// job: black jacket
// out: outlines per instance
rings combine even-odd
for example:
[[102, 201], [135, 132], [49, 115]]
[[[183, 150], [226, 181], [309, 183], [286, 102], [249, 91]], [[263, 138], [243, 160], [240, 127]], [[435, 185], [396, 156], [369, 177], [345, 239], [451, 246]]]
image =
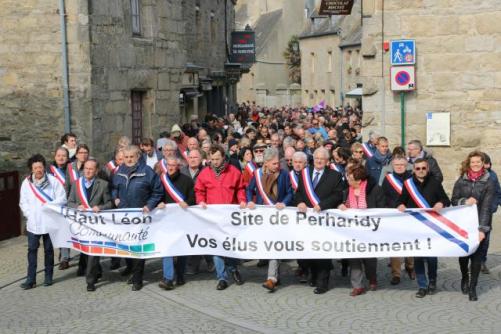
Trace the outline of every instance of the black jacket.
[[453, 205], [464, 205], [466, 200], [471, 197], [475, 198], [477, 200], [477, 204], [479, 224], [479, 230], [486, 232], [490, 231], [491, 227], [491, 218], [492, 214], [491, 209], [491, 205], [496, 193], [495, 185], [488, 172], [486, 172], [479, 180], [475, 182], [468, 179], [466, 175], [461, 176], [454, 185], [452, 197], [451, 201]]
[[[387, 179], [386, 177], [385, 177], [382, 184], [382, 188], [384, 193], [385, 199], [385, 206], [383, 207], [390, 208], [395, 208], [398, 206], [398, 202], [400, 195], [391, 185]], [[403, 182], [407, 179], [413, 175], [410, 171], [406, 171], [402, 174], [397, 174], [393, 172], [389, 174], [393, 174], [403, 185]]]
[[[185, 202], [189, 205], [195, 205], [194, 183], [190, 176], [188, 176], [178, 171], [170, 177], [170, 179], [176, 188], [183, 194], [185, 198]], [[172, 198], [164, 187], [164, 195], [163, 202], [168, 204], [177, 202]]]
[[[321, 210], [334, 209], [338, 207], [338, 205], [342, 203], [343, 199], [343, 183], [341, 174], [326, 167], [315, 189], [315, 192], [320, 200], [319, 207], [320, 205]], [[294, 197], [294, 201], [295, 205], [304, 202], [307, 206], [311, 208], [314, 206], [308, 198], [301, 175], [299, 177], [298, 188]], [[314, 169], [310, 165], [310, 179]]]
[[[430, 175], [439, 182], [442, 183], [443, 181], [443, 175], [441, 170], [436, 159], [429, 153], [425, 151], [424, 152], [423, 158], [427, 160], [429, 169], [429, 175]], [[413, 161], [409, 159], [409, 163], [413, 164]]]
[[[415, 176], [412, 177], [416, 186], [421, 194], [426, 200], [432, 208], [436, 203], [441, 202], [445, 208], [450, 205], [450, 201], [448, 197], [443, 188], [442, 184], [433, 177], [428, 175], [422, 183], [417, 180]], [[416, 204], [412, 198], [404, 185], [402, 193], [397, 202], [397, 206], [404, 204], [408, 208], [418, 208], [417, 204]]]

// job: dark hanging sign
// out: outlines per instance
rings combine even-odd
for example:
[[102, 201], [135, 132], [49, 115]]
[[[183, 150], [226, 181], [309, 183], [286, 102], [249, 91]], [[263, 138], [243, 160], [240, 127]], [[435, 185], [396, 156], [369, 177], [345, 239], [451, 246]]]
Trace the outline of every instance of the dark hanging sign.
[[255, 52], [255, 33], [252, 31], [233, 31], [231, 34], [231, 56], [230, 63], [255, 63], [256, 59]]
[[320, 6], [319, 15], [329, 15], [327, 16], [336, 15], [350, 15], [355, 0], [322, 0]]

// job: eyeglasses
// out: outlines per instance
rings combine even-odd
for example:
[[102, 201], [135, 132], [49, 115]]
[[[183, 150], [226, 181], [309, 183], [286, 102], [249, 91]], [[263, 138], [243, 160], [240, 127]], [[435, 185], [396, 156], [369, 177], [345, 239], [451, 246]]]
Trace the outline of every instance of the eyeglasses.
[[294, 161], [291, 159], [284, 159], [288, 162]]
[[417, 171], [422, 171], [420, 170], [426, 171], [427, 169], [427, 167], [415, 167], [414, 169]]
[[264, 149], [258, 149], [253, 151], [256, 153], [263, 153], [264, 151]]
[[355, 153], [359, 153], [360, 154], [364, 152], [361, 150], [357, 150], [353, 152]]

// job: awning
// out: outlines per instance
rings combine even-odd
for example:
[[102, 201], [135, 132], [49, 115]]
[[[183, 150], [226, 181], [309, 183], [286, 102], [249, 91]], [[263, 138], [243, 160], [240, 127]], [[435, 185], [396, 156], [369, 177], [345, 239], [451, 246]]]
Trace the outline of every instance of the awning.
[[360, 88], [356, 88], [350, 91], [345, 94], [346, 97], [356, 97], [354, 98], [361, 97], [363, 94], [363, 88], [359, 87]]
[[181, 91], [185, 96], [187, 98], [193, 98], [198, 96], [202, 94], [198, 91], [198, 89], [190, 87], [186, 87], [188, 88], [182, 88]]

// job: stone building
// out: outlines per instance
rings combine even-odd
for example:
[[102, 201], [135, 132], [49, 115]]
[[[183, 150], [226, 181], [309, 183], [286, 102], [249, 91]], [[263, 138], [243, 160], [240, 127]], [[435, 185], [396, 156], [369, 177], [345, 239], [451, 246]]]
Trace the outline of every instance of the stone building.
[[352, 9], [352, 14], [345, 16], [334, 16], [330, 17], [318, 15], [318, 8], [320, 1], [310, 1], [307, 7], [309, 20], [299, 37], [301, 54], [302, 104], [310, 107], [324, 100], [329, 106], [337, 106], [349, 103], [353, 106], [359, 105], [360, 97], [356, 95], [356, 88], [361, 87], [360, 68], [361, 29], [360, 22], [360, 2], [356, 1]]
[[[195, 0], [145, 0], [67, 1], [62, 12], [57, 1], [39, 0], [16, 1], [4, 0], [0, 13], [0, 127], [0, 170], [16, 169], [23, 167], [27, 157], [36, 152], [40, 152], [49, 157], [57, 146], [60, 136], [69, 129], [77, 134], [80, 142], [89, 144], [92, 154], [102, 159], [108, 158], [121, 134], [129, 136], [136, 142], [143, 136], [156, 137], [161, 131], [169, 130], [173, 123], [184, 122], [193, 114], [203, 115], [210, 113], [224, 114], [229, 106], [235, 103], [235, 77], [230, 78], [226, 70], [228, 51], [227, 37], [234, 28], [234, 7], [236, 0], [201, 1]], [[62, 46], [66, 46], [68, 76], [69, 118], [65, 118], [64, 85]], [[63, 27], [67, 41], [63, 43]], [[65, 16], [61, 23], [61, 11]]]
[[244, 0], [238, 2], [236, 14], [237, 28], [243, 30], [247, 24], [252, 27], [255, 32], [256, 40], [256, 62], [250, 69], [249, 73], [243, 74], [238, 86], [238, 102], [254, 101], [260, 106], [300, 105], [300, 85], [292, 82], [289, 78], [287, 63], [283, 55], [292, 36], [297, 35], [302, 31], [305, 19], [304, 12], [304, 0]]
[[499, 135], [501, 131], [501, 19], [501, 3], [497, 1], [441, 1], [365, 0], [363, 5], [364, 15], [363, 23], [361, 75], [363, 79], [364, 91], [363, 101], [367, 130], [374, 129], [387, 136], [393, 146], [401, 142], [400, 96], [390, 90], [390, 62], [389, 53], [383, 47], [385, 41], [404, 38], [415, 39], [417, 56], [416, 71], [416, 91], [405, 94], [405, 140], [419, 139], [426, 144], [426, 132], [427, 112], [450, 112], [451, 146], [430, 147], [444, 172], [447, 187], [449, 191], [457, 178], [460, 163], [471, 150], [478, 148], [489, 153], [494, 161], [494, 169], [501, 164], [501, 152], [499, 148]]

